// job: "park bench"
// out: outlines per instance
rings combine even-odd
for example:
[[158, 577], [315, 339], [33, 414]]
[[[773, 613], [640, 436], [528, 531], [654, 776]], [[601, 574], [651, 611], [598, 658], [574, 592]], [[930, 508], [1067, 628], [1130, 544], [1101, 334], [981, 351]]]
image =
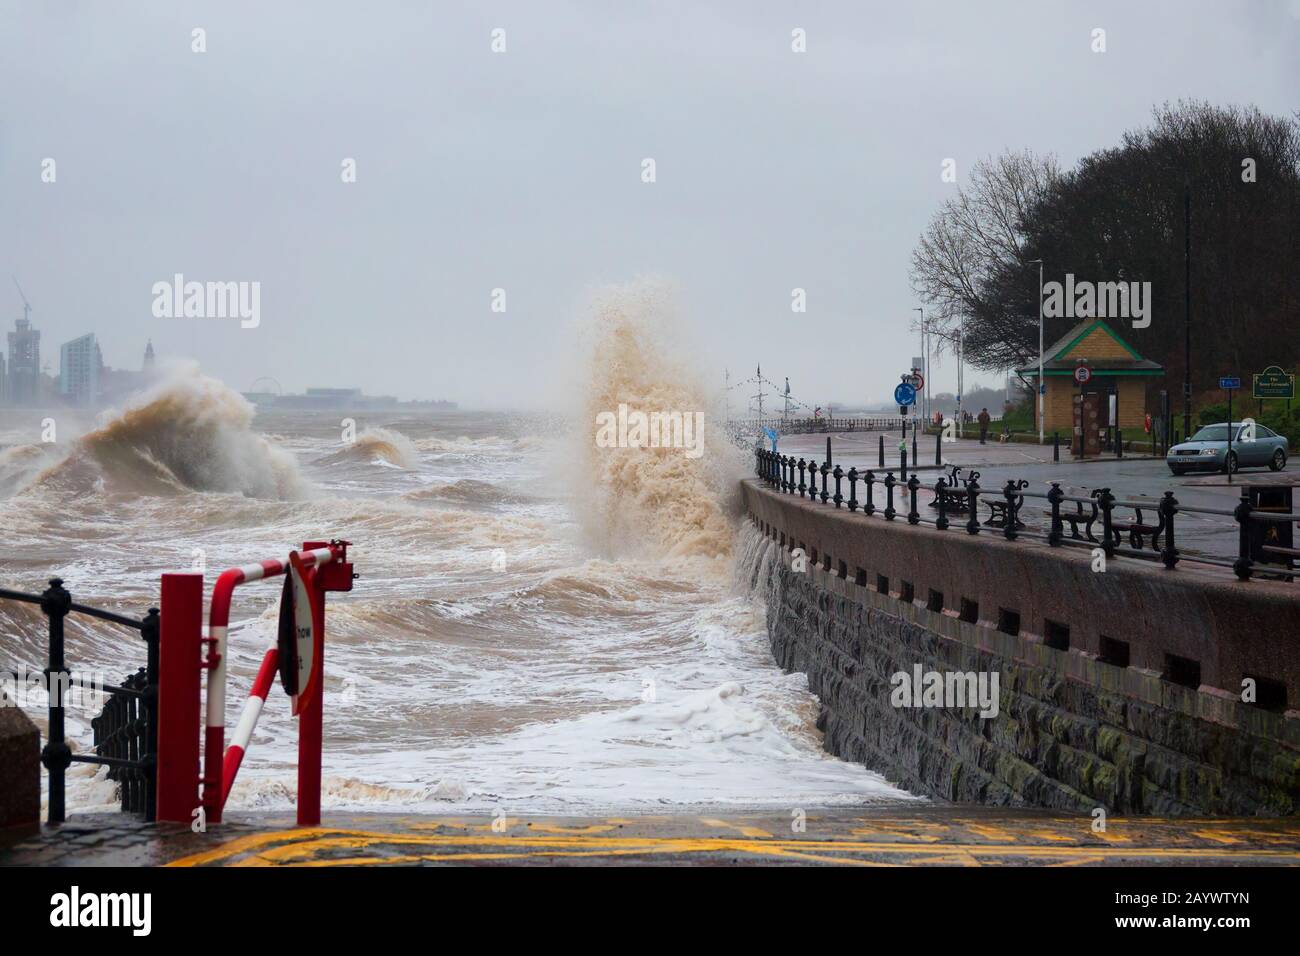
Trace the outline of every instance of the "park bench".
[[[1005, 497], [996, 498], [991, 496], [994, 492], [990, 490], [990, 496], [984, 499], [990, 510], [990, 516], [983, 525], [1001, 528], [1005, 528], [1009, 519], [1007, 511], [1009, 502]], [[1027, 526], [1019, 519], [1018, 515], [1024, 500], [1023, 494], [1012, 499], [1016, 515], [1014, 527], [1017, 531], [1023, 529]], [[1021, 489], [1028, 486], [1029, 482], [1021, 478], [1014, 486]]]
[[[1125, 521], [1112, 521], [1112, 527], [1118, 535], [1128, 534], [1130, 545], [1136, 549], [1141, 550], [1144, 546], [1144, 538], [1149, 536], [1151, 540], [1151, 546], [1153, 550], [1159, 550], [1157, 538], [1164, 529], [1164, 521], [1162, 517], [1155, 525], [1144, 522], [1142, 508], [1134, 507], [1135, 516], [1133, 520]], [[1158, 504], [1153, 502], [1150, 507], [1155, 510]]]

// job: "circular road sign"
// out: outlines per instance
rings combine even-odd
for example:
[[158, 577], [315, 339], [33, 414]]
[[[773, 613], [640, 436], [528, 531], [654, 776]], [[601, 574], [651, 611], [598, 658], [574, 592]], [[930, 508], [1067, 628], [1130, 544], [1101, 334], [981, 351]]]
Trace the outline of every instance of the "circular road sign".
[[1087, 383], [1092, 376], [1091, 370], [1086, 366], [1081, 365], [1076, 368], [1074, 372], [1074, 377], [1075, 381], [1081, 384]]
[[907, 381], [915, 391], [919, 391], [923, 389], [924, 385], [924, 377], [919, 373], [913, 373], [908, 379]]
[[894, 395], [896, 403], [901, 406], [905, 406], [914, 404], [916, 399], [916, 391], [911, 384], [904, 382], [898, 385], [895, 390]]

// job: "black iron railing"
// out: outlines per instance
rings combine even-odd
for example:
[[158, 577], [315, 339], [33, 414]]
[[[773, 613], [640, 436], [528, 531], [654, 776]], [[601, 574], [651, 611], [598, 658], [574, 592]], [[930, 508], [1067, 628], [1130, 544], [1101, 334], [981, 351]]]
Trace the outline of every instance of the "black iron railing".
[[[915, 416], [885, 416], [822, 417], [793, 417], [767, 416], [759, 418], [735, 419], [728, 424], [737, 433], [753, 435], [759, 434], [767, 427], [779, 430], [782, 435], [798, 434], [873, 431], [900, 431], [912, 429], [917, 423], [926, 428], [934, 426], [933, 422], [921, 421]], [[973, 421], [965, 424], [973, 429], [978, 426]], [[995, 422], [1001, 422], [1001, 415], [990, 419]]]
[[[154, 607], [140, 620], [74, 602], [60, 578], [52, 578], [43, 594], [32, 594], [0, 588], [0, 598], [39, 605], [48, 620], [48, 665], [44, 672], [49, 703], [47, 741], [41, 757], [49, 776], [48, 822], [59, 823], [66, 819], [65, 771], [74, 762], [108, 765], [110, 778], [118, 782], [124, 811], [142, 813], [147, 821], [155, 820], [156, 788], [157, 695], [159, 651], [159, 612]], [[73, 753], [65, 738], [65, 708], [68, 691], [74, 684], [65, 660], [64, 623], [69, 613], [81, 614], [140, 631], [147, 648], [146, 666], [127, 678], [121, 686], [93, 687], [109, 695], [101, 714], [93, 719], [95, 754]], [[77, 686], [86, 689], [84, 676]]]
[[[1234, 560], [1199, 554], [1186, 560], [1231, 569], [1241, 581], [1260, 575], [1293, 581], [1300, 572], [1300, 549], [1274, 544], [1260, 544], [1269, 528], [1300, 521], [1300, 515], [1287, 510], [1263, 510], [1253, 506], [1248, 488], [1242, 488], [1240, 501], [1233, 510], [1183, 506], [1169, 490], [1157, 500], [1121, 500], [1107, 488], [1096, 489], [1087, 497], [1067, 495], [1056, 481], [1047, 492], [1033, 492], [1024, 478], [988, 489], [979, 486], [979, 472], [954, 467], [930, 485], [924, 485], [914, 472], [908, 477], [906, 449], [902, 451], [898, 477], [892, 470], [847, 470], [811, 459], [783, 455], [756, 447], [756, 475], [779, 492], [893, 521], [902, 516], [909, 525], [927, 524], [940, 530], [958, 528], [973, 536], [991, 529], [1008, 540], [1027, 539], [1044, 541], [1051, 547], [1100, 548], [1108, 559], [1120, 555], [1160, 563], [1173, 570], [1184, 557], [1175, 544], [1175, 517], [1185, 513], [1233, 518], [1237, 526], [1237, 555]], [[1026, 499], [1046, 501], [1047, 530], [1030, 528], [1021, 518]], [[923, 488], [934, 493], [928, 505], [934, 516], [920, 512], [917, 497]], [[987, 519], [980, 521], [980, 505], [987, 509]], [[876, 493], [883, 487], [883, 503]]]

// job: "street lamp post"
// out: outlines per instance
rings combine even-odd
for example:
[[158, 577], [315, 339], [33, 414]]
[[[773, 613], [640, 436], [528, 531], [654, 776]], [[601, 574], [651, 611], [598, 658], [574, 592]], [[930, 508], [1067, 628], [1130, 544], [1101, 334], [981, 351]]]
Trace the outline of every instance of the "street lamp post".
[[1038, 377], [1036, 383], [1040, 446], [1045, 440], [1045, 397], [1044, 374], [1044, 327], [1043, 304], [1043, 260], [1041, 259], [1031, 260], [1026, 264], [1037, 264], [1039, 268], [1038, 308], [1039, 316], [1039, 350]]
[[930, 385], [928, 339], [922, 306], [912, 309], [921, 313], [920, 326], [922, 337], [922, 374], [924, 379], [920, 410], [921, 416], [928, 421], [929, 411], [928, 386]]
[[1191, 435], [1191, 368], [1190, 275], [1191, 268], [1190, 225], [1191, 197], [1190, 180], [1185, 178], [1184, 201], [1184, 224], [1185, 242], [1184, 246], [1185, 274], [1184, 381], [1184, 410], [1183, 423], [1184, 439]]

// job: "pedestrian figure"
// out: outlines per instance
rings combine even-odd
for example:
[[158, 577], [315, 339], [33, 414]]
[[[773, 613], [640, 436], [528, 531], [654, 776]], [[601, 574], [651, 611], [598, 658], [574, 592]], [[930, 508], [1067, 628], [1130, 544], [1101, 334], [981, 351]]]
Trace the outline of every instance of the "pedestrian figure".
[[979, 440], [980, 444], [985, 444], [991, 419], [987, 409], [983, 407], [978, 417], [979, 429]]

